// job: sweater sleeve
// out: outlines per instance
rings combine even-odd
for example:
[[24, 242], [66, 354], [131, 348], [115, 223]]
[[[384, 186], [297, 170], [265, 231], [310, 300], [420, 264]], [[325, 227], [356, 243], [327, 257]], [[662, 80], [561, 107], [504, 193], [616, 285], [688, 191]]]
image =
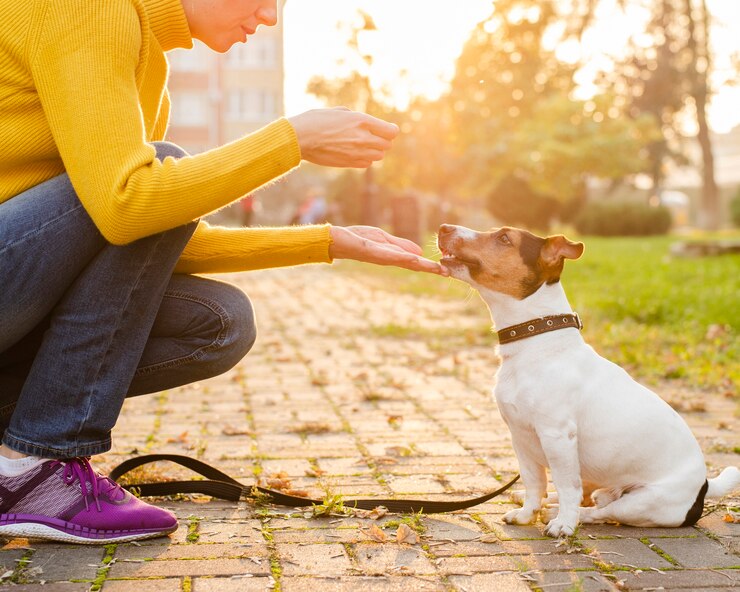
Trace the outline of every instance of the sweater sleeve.
[[36, 88], [56, 144], [69, 177], [83, 205], [104, 237], [113, 244], [123, 244], [190, 222], [226, 205], [295, 167], [300, 163], [300, 150], [294, 130], [287, 120], [281, 119], [252, 134], [224, 146], [196, 156], [158, 161], [153, 147], [147, 143], [145, 122], [139, 102], [138, 87], [147, 60], [141, 56], [154, 49], [142, 36], [144, 15], [139, 4], [130, 0], [56, 0], [47, 2], [29, 57]]
[[201, 221], [183, 253], [175, 269], [175, 273], [211, 273], [234, 272], [321, 262], [330, 263], [329, 248], [331, 244], [330, 225], [280, 227], [264, 227], [232, 228], [213, 226]]

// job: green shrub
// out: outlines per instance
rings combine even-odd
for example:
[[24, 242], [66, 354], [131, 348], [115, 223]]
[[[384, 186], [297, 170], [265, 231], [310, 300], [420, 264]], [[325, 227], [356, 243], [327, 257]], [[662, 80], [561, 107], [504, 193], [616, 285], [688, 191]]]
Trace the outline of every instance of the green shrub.
[[669, 210], [663, 206], [652, 207], [645, 204], [629, 202], [590, 202], [581, 211], [574, 221], [575, 226], [579, 233], [586, 235], [605, 236], [642, 236], [666, 234], [671, 226], [671, 215]]
[[730, 204], [730, 208], [731, 218], [734, 226], [740, 228], [740, 189], [739, 187], [735, 195], [732, 199]]
[[571, 194], [568, 198], [558, 199], [534, 190], [529, 182], [514, 175], [509, 175], [502, 180], [488, 196], [487, 206], [490, 213], [503, 224], [523, 227], [546, 232], [555, 218], [563, 222], [571, 222], [585, 202], [585, 188], [574, 184]]

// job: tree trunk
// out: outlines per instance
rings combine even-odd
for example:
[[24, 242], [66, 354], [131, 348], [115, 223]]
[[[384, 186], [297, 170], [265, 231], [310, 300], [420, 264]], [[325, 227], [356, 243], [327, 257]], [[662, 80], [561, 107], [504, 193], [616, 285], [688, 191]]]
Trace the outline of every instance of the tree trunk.
[[709, 42], [710, 17], [705, 0], [700, 0], [696, 19], [691, 0], [685, 0], [685, 13], [688, 19], [689, 36], [688, 47], [691, 53], [691, 66], [693, 70], [691, 77], [691, 94], [695, 102], [697, 121], [699, 130], [697, 136], [702, 151], [702, 186], [698, 225], [707, 230], [717, 230], [720, 225], [719, 193], [715, 178], [713, 150], [706, 115], [706, 109], [709, 96], [708, 80], [711, 69]]
[[719, 193], [714, 174], [714, 160], [710, 134], [706, 118], [706, 89], [695, 96], [699, 130], [697, 138], [701, 147], [703, 163], [702, 170], [702, 190], [701, 195], [700, 226], [708, 230], [717, 230], [720, 225]]

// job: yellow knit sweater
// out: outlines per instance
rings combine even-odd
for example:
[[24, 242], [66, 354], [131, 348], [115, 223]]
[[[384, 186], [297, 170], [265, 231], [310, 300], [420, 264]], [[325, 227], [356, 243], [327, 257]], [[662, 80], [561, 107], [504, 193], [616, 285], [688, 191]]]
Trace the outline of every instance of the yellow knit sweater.
[[[164, 139], [170, 107], [166, 86], [168, 68], [164, 51], [193, 46], [181, 0], [0, 0], [0, 203], [40, 183], [66, 171], [82, 203], [103, 236], [113, 244], [122, 244], [190, 222], [222, 207], [300, 164], [300, 150], [292, 125], [283, 118], [250, 135], [203, 154], [159, 162], [149, 142]], [[218, 228], [201, 222], [178, 263], [177, 271], [189, 273], [235, 271], [331, 260], [327, 252], [331, 241], [328, 226], [281, 228]]]

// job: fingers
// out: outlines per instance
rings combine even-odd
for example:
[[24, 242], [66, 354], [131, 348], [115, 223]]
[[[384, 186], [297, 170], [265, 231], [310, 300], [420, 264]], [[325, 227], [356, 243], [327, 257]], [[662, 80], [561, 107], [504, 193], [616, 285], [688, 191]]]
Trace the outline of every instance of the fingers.
[[348, 229], [355, 234], [369, 238], [375, 241], [385, 243], [399, 250], [402, 250], [417, 255], [421, 255], [423, 251], [417, 244], [412, 241], [392, 235], [379, 228], [371, 226], [352, 226]]
[[422, 255], [423, 251], [421, 247], [412, 241], [389, 234], [384, 232], [388, 241], [392, 244], [397, 246], [408, 252], [418, 255]]
[[390, 141], [397, 137], [400, 131], [400, 129], [398, 125], [391, 123], [369, 115], [365, 115], [365, 126], [372, 134]]
[[447, 271], [438, 263], [404, 251], [400, 252], [386, 248], [379, 248], [375, 254], [378, 258], [374, 262], [381, 265], [391, 265], [414, 271], [426, 272], [441, 275], [447, 275]]

